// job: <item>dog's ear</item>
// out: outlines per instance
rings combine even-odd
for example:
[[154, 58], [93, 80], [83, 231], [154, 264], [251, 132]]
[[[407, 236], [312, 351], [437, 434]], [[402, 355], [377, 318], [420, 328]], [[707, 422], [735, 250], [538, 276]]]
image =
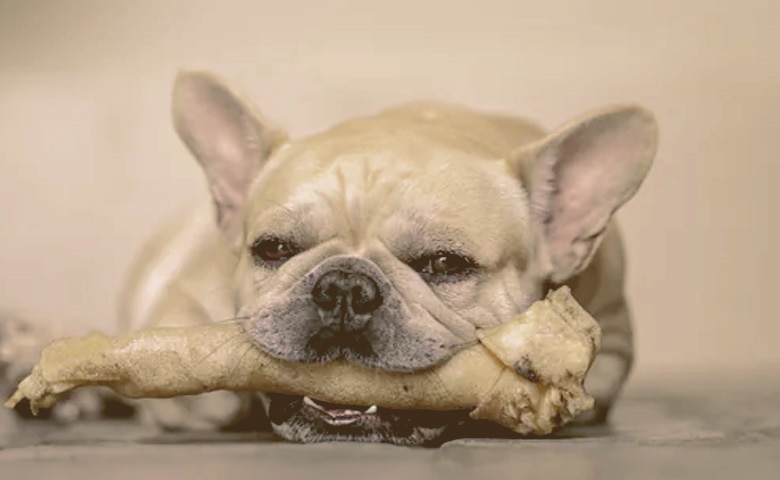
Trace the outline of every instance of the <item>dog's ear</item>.
[[176, 131], [203, 168], [216, 209], [218, 225], [226, 232], [233, 232], [239, 225], [239, 220], [253, 179], [272, 151], [287, 140], [287, 135], [271, 125], [246, 102], [214, 75], [204, 72], [179, 72], [173, 90], [172, 114]]
[[600, 243], [609, 221], [616, 210], [633, 196], [643, 180], [654, 158], [658, 135], [656, 122], [649, 112], [637, 106], [622, 106], [605, 110], [570, 123], [540, 140], [521, 148], [510, 160], [523, 181], [529, 195], [532, 215], [541, 231], [546, 266], [552, 281], [561, 282], [580, 272], [587, 266]]

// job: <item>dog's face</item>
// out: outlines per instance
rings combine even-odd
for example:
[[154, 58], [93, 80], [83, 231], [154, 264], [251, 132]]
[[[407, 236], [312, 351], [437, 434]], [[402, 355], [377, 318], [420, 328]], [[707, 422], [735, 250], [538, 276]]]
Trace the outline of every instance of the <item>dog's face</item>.
[[[648, 163], [635, 151], [646, 149], [650, 139], [644, 123], [652, 123], [639, 109], [618, 110], [573, 127], [510, 153], [467, 127], [483, 128], [481, 117], [461, 110], [408, 109], [350, 123], [301, 141], [289, 142], [214, 78], [204, 74], [184, 74], [178, 80], [174, 98], [176, 128], [204, 168], [215, 201], [220, 227], [235, 241], [238, 259], [235, 277], [237, 311], [255, 345], [273, 356], [295, 362], [349, 361], [372, 368], [402, 372], [429, 368], [475, 340], [475, 329], [507, 321], [541, 295], [544, 282], [564, 280], [585, 268], [613, 211], [638, 187]], [[402, 412], [367, 406], [335, 405], [304, 397], [265, 395], [265, 403], [275, 432], [297, 442], [342, 439], [417, 444], [431, 441], [467, 417], [463, 412]], [[586, 183], [570, 179], [578, 171]], [[592, 160], [605, 152], [615, 158]], [[586, 153], [571, 161], [572, 150]], [[564, 162], [576, 163], [564, 171]]]

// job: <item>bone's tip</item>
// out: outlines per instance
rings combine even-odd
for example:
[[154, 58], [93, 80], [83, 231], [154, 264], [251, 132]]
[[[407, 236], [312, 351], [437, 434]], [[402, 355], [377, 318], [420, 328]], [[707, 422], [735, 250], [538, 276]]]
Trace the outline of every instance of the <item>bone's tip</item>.
[[18, 390], [4, 403], [4, 407], [8, 409], [12, 409], [16, 407], [19, 402], [25, 398], [25, 396]]

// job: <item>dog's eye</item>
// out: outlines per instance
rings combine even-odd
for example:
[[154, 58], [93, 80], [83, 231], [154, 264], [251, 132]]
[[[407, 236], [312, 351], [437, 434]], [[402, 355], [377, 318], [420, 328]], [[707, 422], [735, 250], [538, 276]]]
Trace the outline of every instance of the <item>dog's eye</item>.
[[451, 275], [462, 272], [470, 266], [470, 262], [466, 258], [452, 254], [443, 254], [433, 258], [431, 261], [431, 269], [432, 273], [442, 275]]
[[260, 238], [251, 246], [251, 254], [256, 261], [260, 261], [268, 265], [275, 266], [285, 262], [298, 253], [298, 250], [290, 243], [274, 238]]
[[470, 271], [474, 268], [474, 262], [470, 259], [464, 256], [448, 252], [439, 252], [434, 254], [421, 257], [410, 262], [409, 265], [427, 280], [440, 280]]

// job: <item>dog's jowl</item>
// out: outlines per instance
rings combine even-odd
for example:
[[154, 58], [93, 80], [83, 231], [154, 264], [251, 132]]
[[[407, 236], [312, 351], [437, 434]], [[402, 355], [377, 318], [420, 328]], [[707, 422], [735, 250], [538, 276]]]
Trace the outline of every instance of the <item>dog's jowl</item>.
[[[125, 328], [159, 325], [187, 325], [240, 318], [257, 347], [281, 359], [297, 362], [350, 361], [375, 369], [404, 372], [428, 369], [474, 341], [477, 328], [506, 322], [556, 285], [569, 284], [577, 300], [598, 320], [604, 332], [603, 347], [586, 380], [586, 388], [597, 400], [595, 418], [604, 420], [632, 365], [632, 330], [623, 291], [623, 260], [620, 236], [612, 216], [638, 189], [654, 157], [657, 129], [651, 114], [636, 106], [613, 107], [587, 115], [549, 133], [524, 120], [439, 104], [411, 104], [348, 122], [307, 138], [292, 140], [214, 76], [195, 72], [179, 74], [173, 92], [174, 128], [204, 170], [212, 202], [164, 229], [146, 246], [129, 277], [120, 306]], [[421, 444], [470, 433], [466, 412], [395, 411], [368, 405], [336, 405], [305, 397], [259, 394], [275, 433], [294, 441], [350, 440]], [[171, 429], [210, 429], [241, 421], [247, 400], [233, 393], [221, 392], [197, 397], [148, 401], [144, 406], [147, 417]]]

